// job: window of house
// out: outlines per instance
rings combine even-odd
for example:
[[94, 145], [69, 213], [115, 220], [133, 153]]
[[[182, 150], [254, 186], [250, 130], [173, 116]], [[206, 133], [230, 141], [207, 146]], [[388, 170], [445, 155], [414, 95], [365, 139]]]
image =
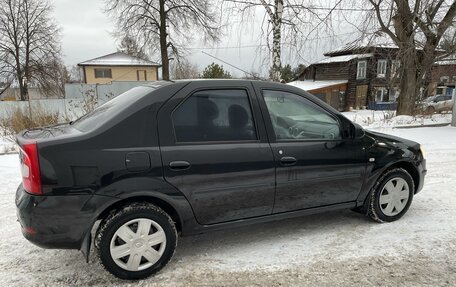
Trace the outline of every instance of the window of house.
[[95, 78], [112, 78], [112, 74], [111, 69], [95, 69]]
[[375, 89], [375, 101], [378, 102], [384, 102], [384, 98], [386, 94], [387, 96], [387, 92], [386, 88], [378, 87], [376, 88]]
[[393, 60], [391, 66], [391, 77], [397, 78], [400, 67], [400, 61], [398, 60]]
[[445, 83], [449, 81], [449, 76], [441, 76], [440, 78], [440, 82], [443, 83]]
[[301, 96], [291, 93], [279, 91], [271, 91], [267, 90], [262, 93], [267, 106], [277, 140], [321, 140], [340, 139], [340, 129], [338, 121], [321, 108], [315, 104]]
[[368, 61], [359, 61], [357, 64], [357, 79], [364, 79], [366, 78], [367, 62]]
[[384, 78], [386, 74], [387, 65], [387, 61], [382, 59], [383, 60], [378, 60], [377, 65], [377, 77], [382, 78]]
[[196, 92], [188, 98], [173, 112], [172, 117], [176, 140], [178, 142], [206, 142], [229, 141], [241, 141], [256, 140], [257, 137], [248, 95], [246, 91], [241, 89], [235, 89], [231, 90], [209, 90]]
[[388, 101], [391, 102], [395, 102], [399, 96], [399, 90], [398, 88], [394, 88], [389, 90], [389, 94]]
[[374, 87], [375, 95], [375, 101], [378, 102], [395, 102], [399, 94], [399, 90], [396, 88], [389, 89], [385, 87], [376, 87], [375, 89]]

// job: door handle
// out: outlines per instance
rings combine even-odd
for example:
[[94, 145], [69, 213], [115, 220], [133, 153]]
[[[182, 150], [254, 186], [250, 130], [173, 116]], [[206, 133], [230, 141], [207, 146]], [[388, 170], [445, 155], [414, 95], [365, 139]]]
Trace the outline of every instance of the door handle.
[[190, 168], [190, 163], [186, 161], [173, 161], [169, 163], [169, 165], [170, 169], [175, 170], [185, 170], [189, 168]]
[[282, 157], [280, 160], [283, 165], [290, 166], [296, 164], [297, 162], [296, 158], [292, 157], [288, 157], [290, 156], [286, 157]]

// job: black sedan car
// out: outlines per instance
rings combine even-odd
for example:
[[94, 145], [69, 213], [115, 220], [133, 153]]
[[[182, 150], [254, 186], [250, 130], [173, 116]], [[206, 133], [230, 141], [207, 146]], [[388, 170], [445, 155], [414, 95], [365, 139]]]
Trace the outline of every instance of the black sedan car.
[[168, 263], [174, 252], [179, 234], [183, 236], [211, 230], [346, 208], [362, 212], [378, 222], [390, 222], [398, 219], [406, 213], [415, 194], [422, 189], [426, 167], [420, 144], [404, 139], [366, 131], [317, 98], [295, 87], [269, 82], [238, 80], [205, 80], [199, 81], [161, 82], [137, 87], [117, 97], [72, 123], [24, 131], [18, 135], [23, 183], [18, 188], [16, 196], [17, 213], [24, 237], [40, 247], [79, 249], [88, 257], [93, 235], [96, 250], [104, 267], [115, 276], [126, 279], [144, 278], [156, 272]]

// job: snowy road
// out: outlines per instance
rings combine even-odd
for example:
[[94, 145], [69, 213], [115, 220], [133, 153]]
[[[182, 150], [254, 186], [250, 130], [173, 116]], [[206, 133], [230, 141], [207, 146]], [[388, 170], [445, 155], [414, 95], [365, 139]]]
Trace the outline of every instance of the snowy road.
[[442, 127], [440, 128], [390, 129], [383, 131], [423, 143], [427, 151], [428, 174], [424, 189], [416, 196], [408, 213], [399, 221], [386, 224], [378, 224], [361, 215], [348, 211], [335, 212], [217, 232], [180, 239], [176, 254], [171, 263], [154, 278], [133, 283], [117, 280], [103, 270], [92, 253], [90, 264], [86, 264], [79, 251], [41, 249], [29, 243], [22, 237], [15, 213], [14, 192], [20, 180], [17, 155], [0, 155], [0, 286], [104, 286], [108, 285], [155, 286], [246, 286], [311, 285], [332, 286], [379, 286], [426, 286], [454, 286], [456, 279], [456, 128]]

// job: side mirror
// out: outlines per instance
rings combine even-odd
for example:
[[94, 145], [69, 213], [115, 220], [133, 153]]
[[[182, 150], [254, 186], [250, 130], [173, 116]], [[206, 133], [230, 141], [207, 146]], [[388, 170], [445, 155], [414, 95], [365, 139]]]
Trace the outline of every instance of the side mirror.
[[347, 118], [341, 114], [338, 115], [340, 121], [343, 134], [343, 138], [351, 139], [362, 138], [365, 134], [364, 129], [358, 124], [354, 123]]
[[364, 137], [365, 133], [364, 129], [358, 124], [357, 123], [353, 123], [354, 129], [354, 138], [357, 139]]

